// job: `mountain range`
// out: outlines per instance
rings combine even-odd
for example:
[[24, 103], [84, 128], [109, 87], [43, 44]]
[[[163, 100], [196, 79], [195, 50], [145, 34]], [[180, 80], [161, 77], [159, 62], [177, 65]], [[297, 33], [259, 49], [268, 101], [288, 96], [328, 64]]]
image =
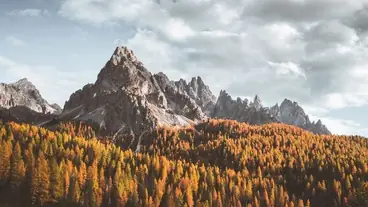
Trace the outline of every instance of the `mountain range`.
[[86, 85], [81, 89], [73, 93], [65, 103], [63, 109], [56, 104], [49, 104], [40, 94], [34, 85], [26, 79], [22, 79], [15, 83], [8, 84], [0, 83], [0, 118], [6, 121], [15, 121], [31, 123], [41, 126], [49, 126], [61, 121], [84, 121], [97, 127], [99, 132], [106, 135], [129, 134], [134, 137], [147, 130], [163, 125], [186, 125], [200, 122], [209, 118], [230, 119], [257, 125], [274, 122], [279, 122], [297, 126], [317, 134], [330, 134], [329, 130], [323, 125], [321, 121], [311, 122], [308, 116], [298, 104], [287, 99], [282, 102], [280, 106], [277, 104], [271, 107], [264, 107], [258, 95], [251, 101], [238, 98], [234, 100], [226, 91], [222, 90], [217, 98], [211, 91], [209, 86], [205, 84], [201, 77], [194, 77], [188, 82], [182, 79], [175, 81], [171, 80], [163, 73], [152, 74], [135, 55], [133, 51], [125, 47], [117, 47], [112, 55], [98, 75], [95, 83]]

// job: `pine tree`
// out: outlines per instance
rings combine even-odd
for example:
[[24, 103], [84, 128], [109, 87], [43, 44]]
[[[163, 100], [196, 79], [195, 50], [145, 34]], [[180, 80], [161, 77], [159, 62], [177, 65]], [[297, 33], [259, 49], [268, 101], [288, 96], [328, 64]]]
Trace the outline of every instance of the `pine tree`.
[[11, 162], [11, 166], [10, 181], [11, 188], [14, 193], [19, 193], [20, 187], [23, 182], [24, 182], [26, 171], [25, 167], [24, 162], [21, 155], [21, 149], [19, 144], [18, 141], [13, 150]]

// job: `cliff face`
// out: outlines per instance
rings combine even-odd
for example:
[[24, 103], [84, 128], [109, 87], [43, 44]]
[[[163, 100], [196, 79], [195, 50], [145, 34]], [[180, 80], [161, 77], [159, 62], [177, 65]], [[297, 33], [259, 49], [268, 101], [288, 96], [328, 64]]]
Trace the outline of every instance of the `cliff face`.
[[294, 125], [312, 132], [318, 134], [331, 134], [330, 132], [325, 125], [322, 124], [321, 119], [316, 122], [311, 122], [309, 118], [309, 117], [299, 105], [297, 102], [293, 102], [287, 99], [284, 99], [284, 100], [279, 107], [277, 103], [275, 106], [271, 107], [271, 113], [281, 122], [287, 124]]
[[22, 106], [26, 107], [36, 112], [46, 114], [57, 114], [61, 113], [61, 108], [56, 104], [50, 104], [43, 98], [38, 90], [31, 82], [24, 78], [14, 83], [8, 84], [0, 83], [0, 107], [3, 108], [8, 109], [13, 107]]
[[263, 124], [274, 122], [278, 122], [278, 120], [270, 114], [270, 112], [267, 108], [263, 107], [259, 97], [255, 96], [253, 103], [246, 99], [242, 100], [238, 97], [237, 100], [233, 100], [231, 96], [225, 91], [221, 91], [218, 99], [213, 111], [212, 116], [213, 118], [230, 119], [236, 120], [242, 122], [246, 122], [252, 124], [258, 125]]
[[212, 116], [214, 118], [232, 119], [237, 121], [246, 122], [250, 124], [254, 124], [258, 125], [263, 124], [274, 122], [278, 122], [297, 126], [317, 134], [331, 134], [330, 131], [322, 123], [319, 119], [316, 123], [310, 121], [309, 117], [305, 113], [303, 109], [299, 106], [297, 102], [292, 102], [286, 98], [280, 106], [277, 104], [271, 107], [263, 107], [260, 99], [257, 95], [251, 103], [246, 99], [242, 101], [239, 97], [237, 100], [233, 100], [231, 96], [225, 91], [221, 91], [218, 99], [213, 111]]
[[60, 117], [63, 119], [69, 119], [89, 121], [96, 123], [109, 134], [114, 133], [120, 130], [135, 134], [159, 125], [185, 125], [197, 122], [206, 118], [206, 110], [212, 103], [214, 106], [214, 97], [208, 88], [200, 78], [193, 78], [189, 84], [182, 80], [178, 81], [170, 81], [167, 76], [162, 73], [152, 75], [137, 58], [132, 51], [125, 47], [118, 47], [98, 75], [97, 81], [93, 84], [88, 84], [84, 88], [73, 93], [65, 104], [63, 112]]
[[[233, 100], [226, 91], [221, 91], [218, 99], [213, 95], [208, 85], [205, 84], [201, 77], [194, 77], [188, 82], [182, 79], [175, 81], [170, 80], [164, 73], [151, 74], [138, 59], [131, 50], [125, 47], [117, 47], [111, 57], [99, 73], [95, 83], [86, 85], [81, 89], [73, 93], [65, 103], [63, 111], [57, 104], [49, 104], [42, 97], [34, 85], [26, 79], [10, 84], [0, 84], [0, 118], [7, 120], [24, 121], [30, 123], [45, 123], [49, 118], [52, 124], [61, 121], [85, 121], [99, 127], [100, 131], [108, 135], [119, 133], [126, 133], [136, 135], [160, 125], [186, 125], [198, 122], [207, 118], [214, 118], [231, 119], [252, 124], [259, 125], [274, 122], [279, 122], [297, 126], [318, 134], [331, 134], [321, 121], [311, 122], [301, 107], [295, 102], [285, 99], [280, 106], [277, 104], [271, 107], [263, 107], [260, 97], [256, 96], [253, 101], [237, 99]], [[53, 116], [44, 116], [39, 114], [51, 115]]]

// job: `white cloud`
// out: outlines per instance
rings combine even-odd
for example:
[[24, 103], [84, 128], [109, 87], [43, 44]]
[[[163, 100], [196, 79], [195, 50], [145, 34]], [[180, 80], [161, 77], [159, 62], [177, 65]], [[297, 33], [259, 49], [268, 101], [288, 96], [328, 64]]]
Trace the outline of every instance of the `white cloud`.
[[[252, 84], [256, 79], [248, 79], [253, 73], [259, 77], [276, 79], [271, 81], [264, 79], [263, 88], [254, 87], [258, 90], [269, 90], [271, 84], [277, 84], [287, 87], [287, 78], [304, 77], [298, 84], [310, 92], [309, 96], [317, 96], [316, 100], [324, 99], [323, 107], [335, 107], [347, 105], [341, 102], [339, 106], [331, 101], [331, 94], [340, 93], [349, 94], [353, 89], [347, 90], [343, 83], [340, 89], [331, 83], [324, 85], [317, 77], [317, 73], [328, 79], [332, 79], [334, 67], [342, 67], [335, 59], [353, 64], [358, 57], [368, 63], [367, 58], [363, 58], [365, 53], [359, 45], [359, 37], [353, 29], [341, 23], [340, 18], [349, 14], [353, 15], [354, 11], [361, 8], [358, 2], [345, 5], [340, 1], [334, 3], [327, 0], [323, 3], [313, 1], [300, 5], [292, 1], [286, 0], [278, 2], [266, 1], [264, 5], [252, 0], [239, 0], [232, 2], [222, 2], [213, 0], [199, 1], [179, 1], [163, 0], [158, 3], [153, 0], [141, 1], [113, 0], [109, 1], [85, 0], [64, 0], [59, 12], [64, 17], [85, 23], [105, 25], [128, 24], [152, 33], [141, 37], [139, 30], [136, 36], [130, 40], [134, 42], [139, 37], [140, 41], [135, 43], [132, 49], [139, 50], [153, 47], [144, 42], [143, 38], [147, 38], [151, 45], [164, 45], [176, 54], [169, 54], [176, 60], [166, 60], [168, 55], [161, 52], [140, 52], [140, 57], [150, 70], [158, 70], [175, 71], [179, 74], [188, 73], [195, 76], [200, 70], [210, 70], [214, 76], [225, 70], [238, 74], [248, 81], [238, 80], [243, 83]], [[262, 18], [261, 13], [249, 17], [243, 12], [248, 12], [247, 7], [252, 7], [262, 10], [268, 6], [277, 8], [281, 11], [269, 11], [274, 14], [285, 15], [281, 10], [281, 6], [295, 8], [308, 22], [299, 24], [287, 19], [280, 21], [269, 21]], [[321, 21], [312, 17], [308, 11], [320, 4], [333, 10], [325, 16], [320, 16]], [[276, 74], [284, 77], [277, 79], [271, 76], [275, 74], [273, 70], [265, 70], [271, 66], [276, 69]], [[163, 63], [158, 64], [150, 60], [153, 53], [158, 53], [154, 56]], [[314, 103], [306, 97], [294, 97], [304, 102]], [[342, 74], [353, 66], [347, 65], [344, 70], [337, 72]], [[355, 94], [349, 99], [358, 99], [363, 98]], [[236, 83], [231, 80], [226, 84], [224, 79], [223, 86]], [[356, 82], [352, 77], [347, 83]], [[279, 91], [269, 91], [273, 94], [279, 94]], [[341, 9], [350, 8], [350, 13]], [[321, 85], [316, 85], [315, 76]], [[156, 42], [150, 41], [153, 35]], [[252, 95], [239, 93], [236, 95]], [[324, 90], [317, 90], [319, 87]]]
[[27, 44], [22, 40], [13, 36], [7, 36], [5, 39], [5, 41], [13, 45], [14, 46], [24, 46]]
[[356, 15], [365, 9], [364, 4], [368, 1], [354, 0], [347, 2], [343, 0], [315, 0], [305, 1], [283, 0], [265, 0], [261, 1], [251, 0], [220, 1], [216, 0], [196, 0], [179, 1], [163, 0], [159, 1], [151, 0], [111, 0], [107, 1], [97, 0], [63, 0], [59, 14], [71, 20], [99, 26], [111, 26], [122, 25], [136, 27], [137, 33], [128, 40], [117, 40], [114, 45], [124, 43], [133, 50], [151, 72], [163, 71], [173, 78], [201, 75], [215, 92], [225, 88], [234, 96], [251, 96], [258, 94], [265, 98], [267, 103], [278, 102], [284, 98], [292, 99], [311, 109], [311, 113], [316, 115], [325, 114], [330, 110], [353, 106], [363, 106], [368, 104], [368, 76], [366, 68], [368, 64], [368, 34], [367, 15]]
[[23, 10], [13, 10], [9, 12], [7, 12], [8, 15], [13, 16], [21, 16], [25, 17], [26, 16], [30, 17], [45, 16], [49, 15], [49, 11], [48, 10], [34, 9], [25, 9]]
[[358, 134], [367, 135], [368, 133], [365, 133], [364, 128], [362, 130], [362, 126], [358, 123], [352, 120], [346, 120], [329, 117], [324, 117], [310, 116], [311, 120], [317, 121], [318, 119], [323, 120], [323, 124], [325, 124], [328, 129], [334, 134], [341, 135], [356, 135]]
[[166, 23], [162, 29], [171, 39], [178, 40], [184, 39], [194, 35], [194, 31], [181, 19], [177, 19], [173, 18], [169, 20], [167, 24]]
[[271, 66], [270, 67], [275, 69], [277, 74], [280, 75], [292, 75], [301, 76], [305, 78], [306, 77], [303, 69], [298, 65], [292, 62], [288, 62], [276, 63], [270, 61], [267, 63]]
[[113, 45], [117, 47], [117, 46], [121, 46], [123, 42], [124, 41], [120, 39], [116, 39], [113, 41]]
[[124, 42], [124, 43], [128, 48], [132, 48], [137, 57], [141, 60], [146, 67], [152, 68], [151, 72], [157, 73], [160, 72], [165, 71], [168, 76], [172, 78], [181, 77], [186, 74], [180, 73], [172, 67], [173, 63], [177, 57], [175, 57], [176, 53], [175, 48], [168, 44], [159, 40], [157, 35], [154, 32], [146, 30], [138, 30], [134, 37]]
[[[73, 91], [69, 89], [81, 87], [79, 81], [74, 73], [64, 72], [52, 66], [33, 66], [20, 63], [6, 57], [0, 55], [0, 70], [3, 77], [7, 77], [7, 82], [14, 82], [22, 78], [26, 78], [29, 80], [38, 88], [45, 99], [52, 103], [56, 102], [57, 103], [63, 105], [66, 96], [67, 98]], [[65, 87], [66, 84], [70, 87]]]
[[324, 103], [326, 108], [334, 109], [338, 109], [348, 107], [357, 107], [366, 105], [368, 100], [368, 96], [360, 96], [356, 94], [352, 94], [334, 93], [330, 93], [325, 95], [323, 102]]

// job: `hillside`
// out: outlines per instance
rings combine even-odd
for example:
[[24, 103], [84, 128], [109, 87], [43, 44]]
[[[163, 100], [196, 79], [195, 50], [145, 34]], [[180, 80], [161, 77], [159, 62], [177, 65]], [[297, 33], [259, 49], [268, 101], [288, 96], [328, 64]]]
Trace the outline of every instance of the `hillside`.
[[163, 127], [141, 133], [137, 139], [123, 139], [120, 144], [122, 148], [109, 143], [110, 139], [95, 139], [93, 130], [86, 125], [61, 124], [56, 132], [28, 125], [12, 123], [0, 125], [0, 205], [27, 206], [31, 203], [40, 205], [61, 206], [283, 206], [337, 206], [367, 206], [368, 190], [368, 140], [361, 137], [351, 136], [316, 135], [296, 127], [280, 124], [270, 124], [259, 126], [252, 126], [234, 121], [216, 120], [210, 120], [195, 125], [183, 127]]

